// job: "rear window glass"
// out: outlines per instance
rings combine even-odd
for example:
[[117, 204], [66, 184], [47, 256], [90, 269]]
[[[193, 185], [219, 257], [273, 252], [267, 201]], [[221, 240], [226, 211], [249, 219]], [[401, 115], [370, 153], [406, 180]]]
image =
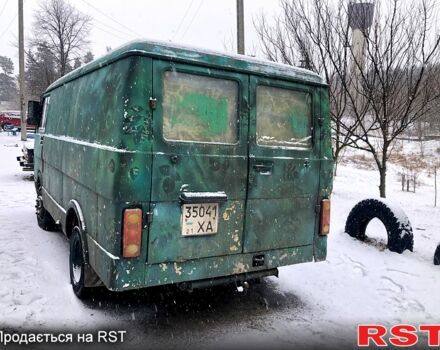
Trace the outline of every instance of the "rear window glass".
[[209, 143], [218, 143], [233, 144], [237, 142], [238, 134], [237, 120], [238, 112], [238, 83], [234, 81], [215, 78], [171, 71], [165, 71], [163, 81], [163, 135], [166, 140], [179, 141], [191, 141]]
[[257, 144], [263, 146], [300, 147], [311, 147], [312, 118], [311, 117], [311, 93], [296, 91], [282, 88], [265, 86], [257, 86], [257, 103], [256, 110], [257, 114], [256, 118], [257, 128]]

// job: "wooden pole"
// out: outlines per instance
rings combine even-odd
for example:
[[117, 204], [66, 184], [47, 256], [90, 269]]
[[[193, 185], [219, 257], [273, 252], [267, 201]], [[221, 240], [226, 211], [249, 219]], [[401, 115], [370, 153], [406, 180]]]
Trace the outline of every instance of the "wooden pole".
[[26, 119], [26, 95], [25, 90], [24, 53], [24, 45], [23, 12], [23, 0], [18, 0], [18, 6], [19, 26], [18, 30], [19, 34], [19, 80], [20, 98], [21, 120], [21, 140], [25, 142], [27, 138], [26, 135], [27, 130]]
[[245, 53], [245, 47], [244, 26], [244, 7], [243, 0], [236, 0], [237, 8], [237, 50], [238, 54], [240, 54], [244, 55]]

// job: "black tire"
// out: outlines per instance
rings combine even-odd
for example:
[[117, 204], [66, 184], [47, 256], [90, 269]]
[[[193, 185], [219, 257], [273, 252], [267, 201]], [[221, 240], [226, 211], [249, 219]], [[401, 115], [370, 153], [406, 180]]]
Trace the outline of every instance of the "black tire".
[[75, 294], [79, 299], [83, 299], [87, 298], [90, 294], [90, 288], [85, 286], [86, 274], [86, 265], [80, 228], [78, 226], [74, 226], [70, 239], [70, 251], [69, 262], [70, 280], [73, 290]]
[[350, 212], [346, 221], [345, 232], [351, 236], [360, 240], [365, 240], [366, 236], [365, 232], [369, 222], [375, 218], [379, 219], [386, 228], [388, 236], [388, 242], [387, 246], [390, 251], [401, 253], [407, 249], [413, 252], [413, 233], [411, 225], [408, 218], [401, 208], [395, 205], [392, 205], [380, 199], [367, 199], [358, 203]]
[[434, 265], [440, 265], [440, 244], [439, 244], [436, 249], [435, 251], [434, 258]]
[[42, 198], [41, 194], [37, 196], [36, 205], [36, 211], [37, 221], [40, 228], [47, 231], [53, 231], [57, 230], [58, 226], [51, 215], [44, 207]]
[[10, 124], [6, 123], [3, 123], [1, 127], [3, 131], [8, 131], [10, 128]]

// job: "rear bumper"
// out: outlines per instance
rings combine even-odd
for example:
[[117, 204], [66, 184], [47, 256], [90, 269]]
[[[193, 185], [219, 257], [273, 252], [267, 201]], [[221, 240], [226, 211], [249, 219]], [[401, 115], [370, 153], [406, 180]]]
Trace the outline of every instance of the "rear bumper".
[[[89, 246], [89, 254], [94, 257], [90, 259], [92, 266], [108, 289], [115, 291], [119, 291], [171, 284], [189, 284], [195, 288], [221, 283], [228, 283], [271, 275], [275, 275], [277, 267], [313, 261], [313, 245], [265, 251], [256, 253], [247, 253], [197, 259], [180, 262], [169, 262], [157, 264], [150, 264], [132, 259], [122, 259], [110, 256], [102, 249], [94, 249], [93, 244]], [[255, 255], [264, 255], [264, 263], [255, 267]]]

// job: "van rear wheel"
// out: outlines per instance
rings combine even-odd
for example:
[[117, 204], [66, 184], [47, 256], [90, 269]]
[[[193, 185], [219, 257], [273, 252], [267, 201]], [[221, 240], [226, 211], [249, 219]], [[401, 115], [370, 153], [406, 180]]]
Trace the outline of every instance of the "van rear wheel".
[[75, 294], [78, 298], [83, 299], [87, 297], [90, 292], [90, 288], [86, 287], [85, 284], [86, 265], [80, 228], [78, 226], [74, 226], [70, 239], [70, 254], [69, 261], [70, 279], [73, 290]]

